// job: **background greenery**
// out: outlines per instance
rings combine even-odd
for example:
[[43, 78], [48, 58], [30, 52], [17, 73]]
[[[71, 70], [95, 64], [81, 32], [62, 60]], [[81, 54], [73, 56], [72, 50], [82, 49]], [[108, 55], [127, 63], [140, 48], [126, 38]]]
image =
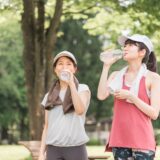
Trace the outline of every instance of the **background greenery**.
[[[117, 39], [118, 36], [123, 33], [137, 33], [146, 34], [153, 40], [158, 61], [160, 58], [160, 48], [159, 44], [160, 34], [160, 11], [159, 13], [160, 5], [160, 1], [156, 0], [149, 0], [145, 1], [141, 0], [131, 0], [125, 1], [121, 0], [117, 1], [116, 0], [108, 1], [104, 0], [94, 1], [81, 0], [71, 1], [64, 0], [64, 4], [65, 8], [60, 27], [57, 35], [58, 37], [53, 54], [57, 53], [62, 50], [68, 50], [74, 53], [79, 62], [77, 75], [80, 82], [87, 83], [91, 89], [92, 95], [91, 103], [86, 116], [93, 116], [98, 121], [103, 118], [112, 117], [112, 107], [113, 101], [112, 97], [105, 101], [101, 101], [97, 100], [96, 95], [98, 83], [102, 67], [102, 64], [99, 60], [99, 54], [103, 49], [110, 48], [118, 48]], [[0, 0], [0, 14], [1, 12], [0, 21], [0, 143], [15, 143], [20, 139], [29, 139], [29, 129], [28, 125], [29, 121], [28, 114], [28, 109], [24, 73], [24, 68], [22, 58], [23, 46], [21, 26], [21, 13], [23, 9], [21, 0], [13, 0], [12, 2], [8, 0]], [[54, 6], [54, 1], [48, 0], [46, 3], [46, 28], [48, 25], [47, 20], [50, 16], [52, 12], [51, 8]], [[121, 60], [111, 68], [113, 70], [120, 69], [125, 63]], [[159, 119], [153, 122], [155, 128], [160, 128], [160, 121]], [[157, 131], [157, 142], [160, 143], [159, 133]], [[160, 68], [159, 61], [157, 66]], [[87, 9], [88, 6], [92, 6], [91, 7]]]

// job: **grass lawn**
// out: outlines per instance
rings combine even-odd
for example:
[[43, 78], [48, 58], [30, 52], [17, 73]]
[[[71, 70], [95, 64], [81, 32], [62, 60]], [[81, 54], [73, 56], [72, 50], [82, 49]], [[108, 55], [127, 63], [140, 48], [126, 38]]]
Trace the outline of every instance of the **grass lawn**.
[[28, 158], [30, 157], [30, 153], [29, 152], [25, 147], [18, 145], [0, 145], [0, 160], [29, 160]]
[[[32, 160], [30, 156], [30, 152], [23, 146], [17, 145], [0, 145], [0, 160]], [[105, 155], [109, 155], [112, 157], [108, 160], [113, 160], [112, 154], [107, 152], [108, 153], [104, 152], [104, 148], [106, 147], [102, 146], [87, 146], [88, 154], [91, 155], [98, 155], [96, 154]], [[160, 160], [160, 148], [159, 146], [157, 151], [155, 160]]]

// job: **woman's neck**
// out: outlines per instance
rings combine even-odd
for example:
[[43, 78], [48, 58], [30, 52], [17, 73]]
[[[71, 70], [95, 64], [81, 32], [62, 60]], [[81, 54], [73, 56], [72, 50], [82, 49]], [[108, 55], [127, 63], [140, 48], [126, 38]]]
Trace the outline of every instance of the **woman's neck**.
[[66, 90], [68, 86], [68, 84], [66, 82], [60, 81], [60, 86], [61, 90]]
[[141, 62], [137, 63], [129, 63], [128, 67], [127, 72], [137, 73], [139, 70], [142, 64]]
[[130, 64], [129, 63], [128, 68], [125, 74], [125, 83], [126, 85], [131, 86], [136, 78], [138, 73], [139, 73], [140, 68], [142, 64], [141, 63], [137, 64], [139, 63], [135, 64]]

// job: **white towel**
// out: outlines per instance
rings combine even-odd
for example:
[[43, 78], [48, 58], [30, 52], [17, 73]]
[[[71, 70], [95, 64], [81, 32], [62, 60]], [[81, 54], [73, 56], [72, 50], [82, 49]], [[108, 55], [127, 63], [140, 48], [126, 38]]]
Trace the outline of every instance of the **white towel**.
[[[147, 71], [148, 71], [146, 65], [143, 63], [140, 68], [137, 75], [130, 88], [130, 93], [131, 91], [134, 95], [138, 96], [139, 86], [141, 78], [146, 75]], [[113, 92], [117, 90], [118, 89], [122, 89], [123, 81], [123, 76], [126, 72], [128, 68], [128, 66], [124, 67], [126, 68], [121, 69], [117, 75], [115, 77], [109, 84], [108, 86], [110, 90], [114, 91]]]

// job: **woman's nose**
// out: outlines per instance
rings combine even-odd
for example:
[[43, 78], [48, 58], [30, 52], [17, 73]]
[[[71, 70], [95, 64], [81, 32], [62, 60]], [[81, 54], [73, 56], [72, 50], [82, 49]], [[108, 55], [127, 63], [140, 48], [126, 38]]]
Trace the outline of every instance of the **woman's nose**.
[[67, 65], [63, 65], [62, 67], [63, 69], [67, 69]]

